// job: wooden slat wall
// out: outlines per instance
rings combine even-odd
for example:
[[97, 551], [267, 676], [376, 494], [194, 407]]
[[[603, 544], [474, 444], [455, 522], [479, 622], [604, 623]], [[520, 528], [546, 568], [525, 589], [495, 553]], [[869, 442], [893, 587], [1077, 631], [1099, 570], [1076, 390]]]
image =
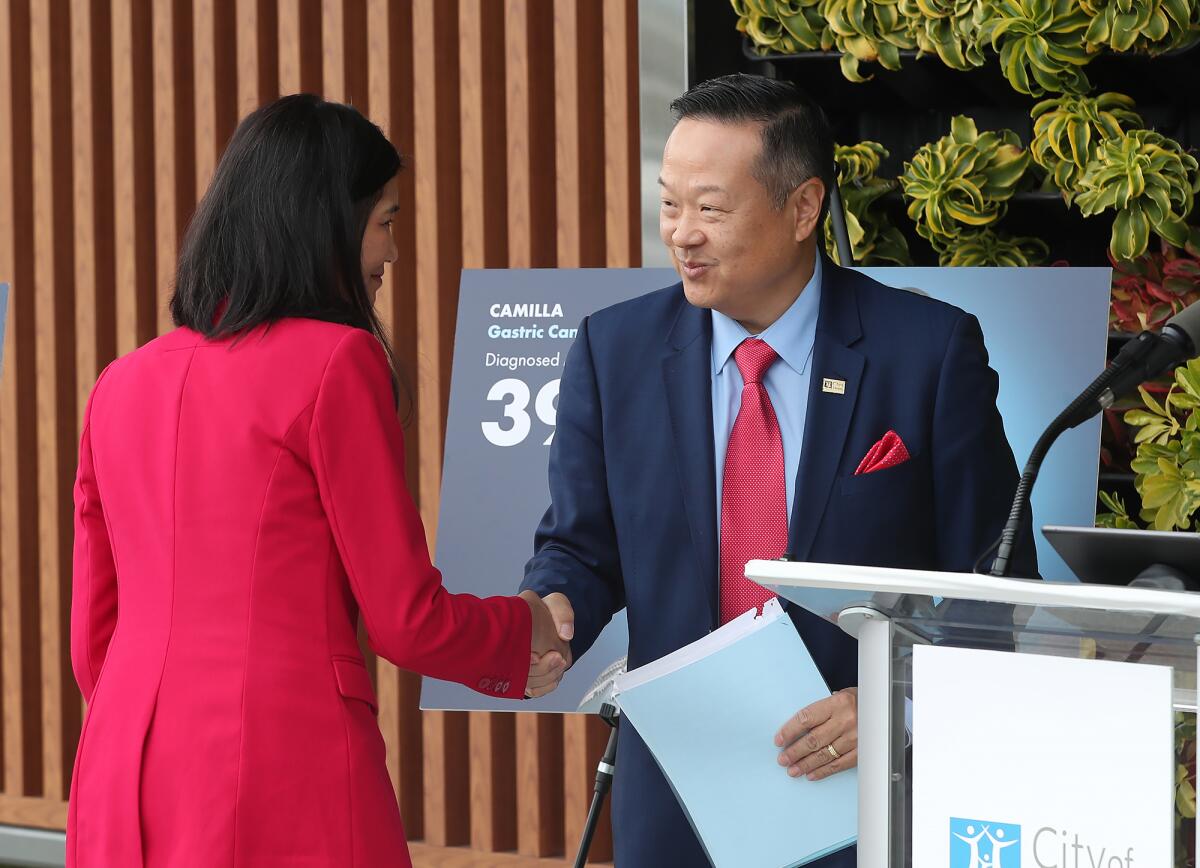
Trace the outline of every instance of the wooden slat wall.
[[[100, 370], [111, 360], [170, 328], [167, 304], [179, 241], [239, 116], [282, 94], [304, 89], [358, 105], [383, 128], [406, 156], [396, 231], [400, 257], [386, 279], [380, 305], [410, 389], [407, 468], [433, 546], [460, 267], [630, 266], [639, 264], [636, 0], [0, 0], [0, 280], [13, 284], [0, 388], [0, 822], [62, 829], [82, 705], [71, 678], [68, 639], [72, 484], [83, 403]], [[409, 835], [428, 844], [543, 857], [572, 856], [590, 800], [594, 767], [608, 733], [598, 721], [545, 715], [420, 713], [418, 677], [373, 660], [388, 761]], [[599, 860], [612, 856], [606, 821], [592, 851]]]

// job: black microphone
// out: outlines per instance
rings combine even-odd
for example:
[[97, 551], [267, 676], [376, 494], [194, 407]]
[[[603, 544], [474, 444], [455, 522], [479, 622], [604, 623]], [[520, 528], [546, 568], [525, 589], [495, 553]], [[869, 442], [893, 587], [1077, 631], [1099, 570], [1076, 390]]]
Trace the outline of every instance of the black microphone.
[[1125, 344], [1112, 363], [1081, 395], [1079, 405], [1067, 422], [1067, 428], [1075, 427], [1113, 404], [1116, 399], [1134, 390], [1141, 384], [1197, 356], [1200, 345], [1200, 303], [1194, 303], [1168, 320], [1161, 332], [1144, 331]]
[[994, 576], [1006, 575], [1032, 489], [1042, 462], [1054, 441], [1067, 430], [1078, 426], [1145, 382], [1200, 354], [1200, 301], [1189, 306], [1168, 320], [1160, 332], [1144, 331], [1125, 345], [1107, 368], [1063, 410], [1038, 439], [1031, 453], [1017, 488], [1008, 520], [1002, 533], [990, 574]]

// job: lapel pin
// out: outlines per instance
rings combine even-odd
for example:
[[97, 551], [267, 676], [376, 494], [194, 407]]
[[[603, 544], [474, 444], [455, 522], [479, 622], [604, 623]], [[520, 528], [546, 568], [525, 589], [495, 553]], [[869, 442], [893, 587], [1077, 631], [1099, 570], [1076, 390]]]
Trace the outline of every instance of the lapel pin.
[[846, 388], [845, 380], [829, 378], [823, 378], [822, 387], [822, 392], [839, 395], [844, 395]]

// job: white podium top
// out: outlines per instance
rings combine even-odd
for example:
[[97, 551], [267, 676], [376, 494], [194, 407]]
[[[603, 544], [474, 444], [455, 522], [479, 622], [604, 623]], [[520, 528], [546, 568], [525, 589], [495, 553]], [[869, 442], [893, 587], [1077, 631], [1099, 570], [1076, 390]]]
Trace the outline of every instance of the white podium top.
[[[849, 565], [770, 560], [753, 560], [746, 565], [746, 577], [767, 588], [789, 588], [845, 592], [828, 596], [830, 604], [842, 598], [847, 606], [858, 602], [867, 605], [874, 594], [913, 595], [1043, 607], [1060, 607], [1121, 612], [1159, 614], [1200, 620], [1200, 593], [1178, 592], [1147, 588], [1069, 583], [993, 577], [979, 574], [920, 571]], [[845, 606], [839, 605], [835, 611], [816, 613], [829, 617]]]

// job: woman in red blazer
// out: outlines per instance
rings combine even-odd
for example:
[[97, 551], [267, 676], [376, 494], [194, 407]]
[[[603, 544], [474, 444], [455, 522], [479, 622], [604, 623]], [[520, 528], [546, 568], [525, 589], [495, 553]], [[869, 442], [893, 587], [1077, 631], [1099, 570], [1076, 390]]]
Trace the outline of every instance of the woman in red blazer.
[[515, 699], [558, 673], [528, 679], [532, 652], [563, 647], [537, 595], [486, 599], [447, 593], [428, 556], [425, 533], [407, 489], [390, 353], [372, 304], [385, 266], [397, 257], [391, 234], [400, 158], [381, 132], [352, 108], [303, 95], [284, 98], [249, 115], [232, 138], [184, 240], [171, 309], [178, 328], [108, 366], [96, 385], [86, 410], [75, 493], [75, 542], [71, 632], [73, 669], [88, 706], [75, 763], [68, 823], [67, 864], [80, 868], [266, 866], [396, 866], [410, 863], [376, 716], [376, 698], [355, 637], [360, 614], [375, 652], [401, 667]]

